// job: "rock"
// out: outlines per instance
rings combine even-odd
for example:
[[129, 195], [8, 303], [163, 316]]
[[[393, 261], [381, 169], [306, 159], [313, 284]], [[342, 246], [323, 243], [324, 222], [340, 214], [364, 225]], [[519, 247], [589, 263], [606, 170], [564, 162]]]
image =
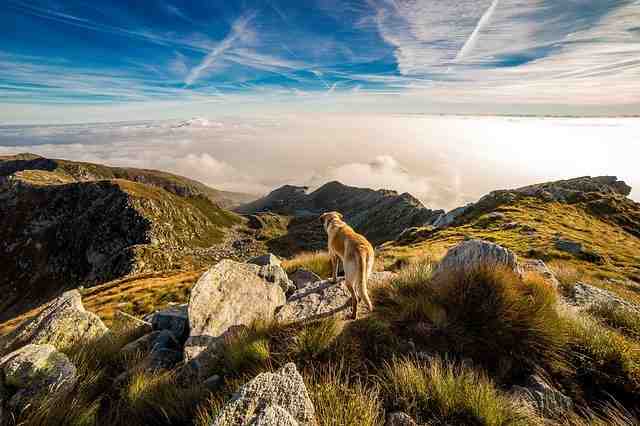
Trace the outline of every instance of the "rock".
[[272, 265], [277, 266], [281, 266], [281, 262], [279, 258], [272, 253], [268, 253], [260, 256], [255, 257], [247, 261], [247, 263], [254, 264], [260, 266], [270, 266]]
[[436, 229], [445, 228], [451, 225], [455, 222], [457, 218], [461, 216], [469, 210], [475, 205], [471, 203], [464, 206], [456, 208], [450, 211], [445, 214], [440, 215], [432, 224]]
[[[284, 323], [290, 323], [307, 322], [317, 320], [331, 316], [335, 316], [342, 319], [350, 317], [351, 308], [350, 300], [351, 296], [344, 283], [344, 279], [335, 284], [328, 280], [312, 283], [293, 293], [288, 299], [286, 304], [279, 309], [276, 315], [277, 320]], [[396, 275], [391, 272], [374, 272], [369, 279], [368, 285], [369, 289], [383, 281], [389, 280]]]
[[260, 267], [257, 274], [268, 282], [278, 285], [282, 289], [285, 294], [289, 294], [296, 290], [295, 286], [286, 273], [282, 267], [278, 265], [268, 265]]
[[405, 229], [396, 239], [397, 242], [403, 244], [409, 244], [429, 238], [437, 232], [438, 228], [428, 225], [421, 227], [413, 227]]
[[59, 297], [51, 302], [35, 317], [24, 322], [6, 336], [0, 338], [0, 357], [28, 344], [50, 344], [60, 350], [79, 342], [88, 342], [102, 337], [109, 331], [97, 315], [86, 311], [82, 305], [80, 293], [75, 289], [64, 293]]
[[297, 269], [296, 271], [289, 275], [289, 277], [295, 286], [298, 290], [303, 288], [307, 285], [314, 282], [321, 281], [321, 279], [318, 275], [311, 271], [304, 269]]
[[551, 287], [558, 288], [559, 284], [558, 280], [553, 273], [546, 265], [542, 260], [536, 259], [526, 260], [520, 262], [523, 272], [531, 272], [540, 275]]
[[582, 252], [583, 248], [581, 243], [565, 239], [557, 238], [554, 244], [556, 249], [570, 253], [576, 255], [580, 254]]
[[640, 314], [640, 307], [629, 302], [619, 297], [612, 292], [581, 282], [577, 282], [571, 289], [568, 299], [569, 304], [576, 306], [582, 309], [587, 309], [593, 306], [602, 305], [612, 305], [619, 308], [639, 312]]
[[183, 355], [181, 351], [164, 348], [154, 348], [144, 360], [145, 367], [149, 370], [155, 371], [156, 370], [168, 370], [173, 368], [183, 360]]
[[249, 325], [256, 319], [272, 319], [276, 309], [285, 303], [285, 294], [279, 286], [268, 282], [258, 274], [262, 268], [253, 264], [240, 263], [230, 260], [223, 260], [204, 273], [192, 289], [188, 310], [190, 334], [185, 344], [185, 355], [188, 361], [195, 358], [233, 325]]
[[222, 377], [219, 375], [215, 374], [203, 381], [203, 383], [204, 387], [212, 391], [213, 391], [217, 390], [220, 385], [222, 381]]
[[516, 254], [499, 245], [485, 241], [479, 240], [469, 240], [463, 242], [449, 250], [445, 256], [435, 268], [433, 274], [434, 280], [451, 274], [460, 273], [468, 273], [482, 267], [502, 266], [511, 269], [517, 273], [521, 273]]
[[[289, 363], [275, 373], [262, 373], [240, 388], [229, 403], [224, 407], [213, 422], [211, 426], [251, 425], [255, 424], [268, 425], [293, 425], [308, 426], [315, 425], [315, 410], [302, 378], [293, 363]], [[253, 423], [259, 421], [263, 423]]]
[[531, 402], [535, 409], [544, 417], [553, 417], [564, 414], [573, 407], [573, 400], [554, 388], [537, 375], [533, 375], [529, 379], [526, 387], [516, 386], [513, 387], [513, 392], [517, 395]]
[[41, 345], [29, 344], [7, 355], [0, 360], [0, 371], [4, 377], [5, 393], [9, 389], [16, 389], [13, 395], [9, 395], [7, 406], [13, 410], [18, 411], [46, 395], [68, 391], [73, 387], [77, 380], [76, 368], [65, 355], [57, 351], [55, 347], [49, 344]]
[[417, 426], [417, 423], [407, 414], [403, 412], [393, 412], [388, 415], [386, 421], [385, 426]]
[[169, 330], [156, 330], [131, 342], [124, 346], [121, 350], [124, 354], [134, 354], [138, 352], [144, 353], [151, 352], [155, 350], [162, 350], [166, 349], [173, 350], [178, 350], [182, 347], [179, 342]]
[[159, 331], [166, 330], [171, 332], [179, 341], [183, 342], [189, 336], [189, 328], [188, 307], [186, 303], [181, 305], [173, 306], [163, 310], [154, 313], [147, 317], [149, 322], [152, 324], [153, 330]]

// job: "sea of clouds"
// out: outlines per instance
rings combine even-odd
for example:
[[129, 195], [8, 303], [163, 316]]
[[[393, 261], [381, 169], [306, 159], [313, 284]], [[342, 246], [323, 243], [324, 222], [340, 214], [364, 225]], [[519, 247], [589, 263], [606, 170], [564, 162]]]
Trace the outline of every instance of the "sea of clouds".
[[427, 207], [450, 209], [477, 199], [491, 190], [517, 187], [538, 182], [588, 175], [617, 175], [635, 187], [632, 197], [640, 199], [640, 168], [636, 165], [640, 154], [640, 118], [534, 118], [401, 115], [290, 114], [281, 116], [199, 118], [187, 120], [146, 121], [68, 125], [0, 126], [0, 154], [29, 152], [48, 157], [103, 163], [109, 165], [159, 169], [194, 178], [218, 189], [262, 195], [283, 184], [305, 185], [314, 188], [332, 180], [363, 187], [391, 189], [412, 194], [422, 200]]

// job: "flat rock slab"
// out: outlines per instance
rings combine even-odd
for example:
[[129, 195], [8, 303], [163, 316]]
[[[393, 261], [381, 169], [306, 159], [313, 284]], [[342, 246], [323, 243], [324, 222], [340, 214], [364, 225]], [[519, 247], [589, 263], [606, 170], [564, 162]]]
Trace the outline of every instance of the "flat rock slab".
[[185, 345], [185, 356], [188, 361], [200, 355], [226, 331], [233, 326], [249, 326], [255, 319], [272, 319], [277, 308], [285, 303], [285, 294], [278, 284], [269, 282], [260, 275], [261, 267], [256, 265], [236, 262], [231, 260], [223, 260], [204, 273], [193, 288], [191, 293], [188, 310], [190, 333]]
[[[337, 284], [328, 280], [324, 280], [309, 284], [291, 295], [284, 306], [277, 311], [276, 315], [276, 319], [281, 322], [286, 323], [292, 323], [314, 321], [333, 316], [344, 319], [351, 315], [350, 293], [346, 287], [344, 280], [339, 280]], [[369, 289], [396, 276], [391, 272], [375, 272], [370, 276], [368, 284]]]

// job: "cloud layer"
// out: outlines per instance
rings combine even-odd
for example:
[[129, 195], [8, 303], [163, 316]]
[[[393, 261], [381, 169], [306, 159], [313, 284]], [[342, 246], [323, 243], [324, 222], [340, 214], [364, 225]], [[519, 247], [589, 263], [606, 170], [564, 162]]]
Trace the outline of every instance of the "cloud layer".
[[452, 208], [475, 200], [492, 190], [522, 186], [533, 183], [585, 175], [617, 175], [634, 187], [633, 197], [640, 199], [640, 176], [636, 160], [640, 155], [640, 144], [635, 135], [640, 134], [640, 119], [590, 119], [455, 117], [392, 115], [340, 115], [296, 114], [248, 119], [244, 117], [92, 124], [56, 126], [0, 126], [0, 154], [31, 152], [49, 157], [164, 170], [197, 179], [215, 188], [257, 194], [263, 194], [284, 184], [318, 186], [334, 179], [355, 186], [390, 189], [411, 193], [431, 208]]

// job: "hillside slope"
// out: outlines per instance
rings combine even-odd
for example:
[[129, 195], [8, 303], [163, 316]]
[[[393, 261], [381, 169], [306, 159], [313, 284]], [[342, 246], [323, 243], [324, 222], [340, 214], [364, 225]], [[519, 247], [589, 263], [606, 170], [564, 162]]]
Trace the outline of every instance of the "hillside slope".
[[5, 296], [0, 304], [0, 319], [5, 319], [58, 294], [64, 289], [101, 283], [120, 277], [145, 272], [178, 269], [193, 269], [209, 263], [219, 257], [215, 246], [223, 244], [225, 236], [241, 219], [236, 215], [221, 208], [206, 197], [198, 194], [179, 196], [162, 188], [122, 179], [78, 181], [67, 177], [58, 169], [50, 172], [38, 169], [21, 171], [0, 178], [0, 217], [3, 225], [0, 229], [0, 290]]
[[254, 214], [262, 212], [270, 212], [302, 218], [316, 216], [327, 211], [338, 211], [344, 214], [346, 221], [376, 244], [393, 239], [405, 229], [409, 227], [430, 224], [444, 212], [427, 209], [419, 200], [407, 193], [399, 194], [394, 191], [351, 187], [334, 181], [328, 183], [309, 193], [307, 188], [287, 185], [273, 191], [265, 197], [238, 207], [235, 211]]
[[254, 200], [255, 196], [247, 194], [216, 190], [192, 179], [157, 170], [117, 167], [112, 167], [99, 164], [45, 158], [34, 154], [24, 153], [11, 156], [0, 156], [0, 176], [8, 176], [19, 171], [36, 170], [46, 171], [54, 173], [51, 177], [67, 182], [74, 181], [78, 182], [113, 179], [124, 179], [159, 187], [179, 196], [204, 196], [221, 207], [230, 208]]

